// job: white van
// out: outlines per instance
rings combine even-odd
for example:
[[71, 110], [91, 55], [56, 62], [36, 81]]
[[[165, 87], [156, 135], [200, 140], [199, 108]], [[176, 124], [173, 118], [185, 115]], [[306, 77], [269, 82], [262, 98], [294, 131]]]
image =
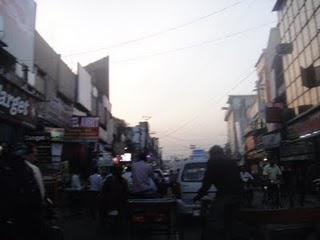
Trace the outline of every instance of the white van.
[[[179, 173], [177, 181], [178, 185], [178, 197], [177, 201], [178, 205], [178, 210], [179, 214], [186, 215], [190, 215], [197, 216], [199, 212], [195, 211], [196, 207], [193, 201], [194, 196], [195, 197], [202, 185], [202, 182], [207, 166], [208, 159], [201, 158], [203, 159], [195, 159], [186, 161], [183, 165]], [[213, 185], [208, 192], [208, 197], [212, 199], [215, 197], [216, 189]]]

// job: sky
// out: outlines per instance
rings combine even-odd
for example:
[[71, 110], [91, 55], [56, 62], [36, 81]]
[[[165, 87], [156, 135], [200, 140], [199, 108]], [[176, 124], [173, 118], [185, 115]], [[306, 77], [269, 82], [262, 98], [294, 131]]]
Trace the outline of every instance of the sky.
[[188, 156], [191, 145], [206, 149], [215, 144], [225, 145], [227, 132], [222, 107], [226, 106], [227, 96], [231, 94], [253, 94], [254, 84], [257, 78], [254, 67], [262, 51], [266, 47], [270, 28], [276, 26], [276, 14], [271, 12], [276, 0], [120, 0], [37, 0], [37, 17], [36, 28], [46, 40], [63, 58], [66, 63], [75, 71], [78, 62], [84, 65], [106, 56], [110, 56], [110, 100], [112, 104], [112, 115], [125, 120], [132, 127], [148, 115], [153, 137], [159, 137], [165, 159], [174, 156]]

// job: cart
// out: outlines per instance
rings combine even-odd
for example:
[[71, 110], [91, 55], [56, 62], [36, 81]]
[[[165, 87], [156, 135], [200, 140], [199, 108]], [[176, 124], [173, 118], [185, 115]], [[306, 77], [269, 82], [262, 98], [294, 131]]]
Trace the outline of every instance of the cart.
[[178, 240], [179, 236], [177, 227], [176, 212], [176, 200], [171, 198], [156, 198], [152, 199], [130, 199], [128, 203], [129, 210], [128, 225], [128, 239], [132, 239], [135, 235], [139, 239], [143, 239], [149, 236], [167, 236], [168, 239], [173, 239]]

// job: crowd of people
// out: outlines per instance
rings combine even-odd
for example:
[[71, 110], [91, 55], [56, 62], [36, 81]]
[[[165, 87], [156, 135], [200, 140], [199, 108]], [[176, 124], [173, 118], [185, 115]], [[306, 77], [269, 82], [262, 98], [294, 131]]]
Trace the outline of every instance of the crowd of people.
[[[247, 196], [250, 204], [253, 197], [253, 190], [256, 185], [267, 186], [270, 194], [275, 196], [274, 201], [279, 202], [279, 186], [284, 185], [290, 199], [292, 200], [295, 193], [300, 193], [300, 204], [303, 204], [304, 196], [309, 187], [319, 191], [320, 167], [316, 164], [306, 168], [303, 175], [300, 167], [279, 166], [271, 156], [263, 168], [260, 175], [250, 173], [245, 166], [239, 167], [235, 161], [228, 159], [221, 147], [215, 146], [210, 149], [208, 163], [201, 187], [194, 201], [198, 201], [204, 197], [213, 184], [218, 190], [206, 220], [205, 237], [209, 239], [214, 236], [218, 239], [228, 239], [228, 234], [232, 232], [233, 222], [240, 207], [243, 196]], [[36, 149], [32, 144], [22, 144], [17, 147], [1, 146], [0, 153], [0, 196], [0, 235], [5, 236], [9, 234], [14, 234], [16, 240], [33, 239], [49, 239], [49, 229], [44, 218], [44, 204], [46, 195], [41, 173], [38, 167], [34, 165]], [[153, 168], [148, 162], [147, 154], [141, 154], [138, 159], [129, 166], [124, 166], [117, 162], [112, 166], [110, 174], [105, 176], [100, 175], [97, 168], [93, 168], [85, 186], [81, 182], [79, 174], [72, 174], [70, 183], [71, 189], [78, 191], [87, 190], [90, 194], [90, 212], [94, 218], [98, 217], [102, 222], [110, 216], [117, 216], [125, 220], [127, 204], [129, 197], [138, 198], [157, 198], [165, 195], [161, 182], [155, 173]], [[177, 177], [171, 170], [169, 185], [174, 188]]]

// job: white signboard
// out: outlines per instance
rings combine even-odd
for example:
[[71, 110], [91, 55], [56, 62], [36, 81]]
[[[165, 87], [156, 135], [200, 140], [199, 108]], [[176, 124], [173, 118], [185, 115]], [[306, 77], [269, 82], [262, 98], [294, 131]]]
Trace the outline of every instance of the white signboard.
[[36, 3], [32, 0], [0, 0], [0, 16], [2, 16], [3, 20], [4, 35], [2, 39], [8, 46], [7, 50], [14, 56], [31, 69], [33, 68], [34, 50], [35, 21], [36, 13]]
[[92, 102], [91, 104], [92, 98], [91, 94], [92, 92], [92, 80], [90, 75], [79, 63], [78, 66], [78, 95], [77, 101], [82, 105], [88, 110], [91, 111], [92, 109]]

